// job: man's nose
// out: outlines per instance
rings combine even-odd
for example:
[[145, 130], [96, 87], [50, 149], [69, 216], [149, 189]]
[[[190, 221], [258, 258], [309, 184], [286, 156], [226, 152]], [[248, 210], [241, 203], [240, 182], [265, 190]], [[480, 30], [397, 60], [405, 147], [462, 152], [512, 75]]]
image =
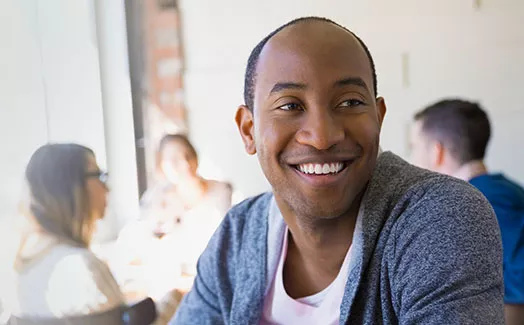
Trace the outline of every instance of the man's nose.
[[345, 136], [344, 128], [341, 121], [337, 120], [333, 113], [323, 107], [318, 109], [312, 109], [306, 112], [307, 116], [305, 118], [300, 130], [297, 133], [296, 140], [301, 144], [310, 146], [318, 150], [326, 150], [343, 141]]

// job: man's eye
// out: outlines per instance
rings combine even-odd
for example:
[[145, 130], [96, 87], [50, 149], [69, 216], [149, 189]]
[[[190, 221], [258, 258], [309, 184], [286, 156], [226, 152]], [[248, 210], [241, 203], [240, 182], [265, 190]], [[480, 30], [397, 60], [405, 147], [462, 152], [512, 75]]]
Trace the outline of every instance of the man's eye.
[[277, 107], [281, 110], [288, 111], [301, 110], [301, 106], [299, 104], [294, 103], [290, 103], [283, 105], [279, 107]]
[[351, 99], [349, 100], [343, 101], [340, 105], [339, 103], [339, 107], [356, 107], [366, 104], [362, 101], [357, 99]]

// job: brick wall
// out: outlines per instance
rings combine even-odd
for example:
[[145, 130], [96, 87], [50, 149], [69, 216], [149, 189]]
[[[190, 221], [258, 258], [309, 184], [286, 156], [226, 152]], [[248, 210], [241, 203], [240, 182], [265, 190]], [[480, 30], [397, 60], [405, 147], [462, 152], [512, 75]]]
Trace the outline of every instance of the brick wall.
[[179, 11], [177, 7], [177, 1], [171, 0], [144, 0], [143, 6], [144, 22], [145, 81], [147, 96], [144, 107], [145, 129], [145, 146], [148, 181], [150, 185], [155, 182], [156, 172], [155, 154], [159, 140], [166, 133], [187, 133], [186, 111], [184, 104], [183, 78], [184, 62], [180, 28], [181, 24]]
[[176, 1], [170, 0], [145, 0], [145, 21], [146, 27], [145, 36], [147, 65], [146, 69], [147, 77], [147, 83], [150, 103], [156, 106], [173, 123], [185, 129], [185, 111], [183, 101], [183, 84], [182, 79], [183, 63], [182, 44], [180, 36], [180, 17], [179, 12], [176, 6]]

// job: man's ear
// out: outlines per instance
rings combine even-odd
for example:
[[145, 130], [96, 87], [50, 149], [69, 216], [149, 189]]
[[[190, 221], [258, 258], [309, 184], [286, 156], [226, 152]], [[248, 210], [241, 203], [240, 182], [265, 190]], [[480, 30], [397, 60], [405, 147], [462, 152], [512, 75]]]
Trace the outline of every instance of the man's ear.
[[440, 142], [435, 142], [434, 146], [433, 146], [435, 161], [436, 166], [440, 167], [441, 166], [443, 165], [445, 157], [445, 149], [442, 143]]
[[235, 118], [236, 123], [243, 141], [244, 143], [245, 149], [248, 154], [252, 155], [256, 154], [256, 149], [254, 131], [254, 118], [253, 113], [246, 105], [241, 105], [238, 109]]
[[379, 124], [382, 128], [382, 124], [387, 110], [385, 101], [383, 97], [377, 97], [376, 101], [377, 117], [378, 115]]

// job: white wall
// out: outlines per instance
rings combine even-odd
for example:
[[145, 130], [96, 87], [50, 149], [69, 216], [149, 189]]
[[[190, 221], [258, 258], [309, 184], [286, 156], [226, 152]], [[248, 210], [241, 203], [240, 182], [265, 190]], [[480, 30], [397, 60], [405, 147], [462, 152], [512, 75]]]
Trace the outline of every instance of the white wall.
[[[104, 44], [114, 44], [100, 49], [100, 39], [97, 35], [95, 0], [2, 0], [0, 6], [0, 145], [3, 150], [0, 156], [0, 217], [14, 214], [23, 183], [23, 172], [30, 156], [37, 147], [48, 142], [77, 142], [93, 149], [102, 168], [121, 165], [111, 172], [119, 183], [114, 186], [125, 191], [112, 191], [110, 199], [110, 212], [122, 218], [129, 217], [137, 210], [138, 196], [134, 150], [131, 98], [127, 65], [127, 51], [123, 0], [103, 0], [106, 6], [118, 10], [99, 19], [110, 32], [100, 29], [101, 35], [107, 35], [113, 39], [103, 38]], [[100, 73], [100, 58], [115, 60], [115, 54], [120, 58], [112, 67], [111, 76], [104, 78]], [[119, 100], [102, 102], [104, 89], [116, 89]], [[118, 120], [106, 118], [120, 113], [122, 118]], [[119, 146], [105, 144], [114, 143], [116, 139], [121, 141]], [[120, 163], [123, 156], [125, 163]]]
[[78, 142], [94, 149], [102, 166], [106, 167], [106, 154], [104, 138], [103, 112], [101, 102], [99, 68], [91, 5], [89, 0], [70, 1], [66, 0], [7, 0], [0, 3], [0, 39], [2, 46], [0, 53], [1, 74], [0, 83], [0, 142], [3, 148], [7, 148], [6, 155], [2, 154], [0, 165], [2, 171], [2, 184], [0, 188], [0, 214], [13, 213], [14, 206], [20, 198], [20, 193], [23, 183], [23, 171], [30, 156], [37, 147], [48, 142]]
[[1, 172], [0, 181], [0, 216], [13, 210], [21, 190], [21, 181], [25, 164], [35, 147], [39, 145], [43, 139], [47, 139], [47, 132], [44, 89], [41, 76], [42, 66], [36, 32], [36, 14], [33, 8], [23, 1], [1, 1], [0, 6], [0, 37], [2, 50], [0, 52], [0, 147], [3, 151], [0, 155], [0, 168]]
[[[519, 126], [524, 119], [523, 93], [521, 89], [524, 82], [524, 0], [483, 0], [479, 9], [473, 0], [401, 0], [397, 1], [373, 0], [265, 0], [181, 0], [186, 67], [185, 84], [191, 136], [206, 165], [203, 169], [214, 175], [231, 180], [237, 188], [248, 196], [269, 188], [255, 159], [245, 154], [233, 120], [236, 107], [242, 103], [243, 72], [250, 51], [265, 35], [280, 25], [294, 18], [312, 15], [331, 18], [356, 32], [368, 45], [376, 61], [380, 94], [386, 98], [388, 110], [382, 136], [382, 146], [405, 157], [408, 153], [407, 133], [412, 114], [423, 106], [444, 96], [461, 96], [481, 102], [490, 114], [495, 131], [488, 155], [488, 163], [492, 170], [501, 170], [524, 183], [524, 130]], [[403, 69], [403, 56], [407, 58], [407, 70]]]
[[97, 155], [97, 159], [104, 168], [107, 166], [100, 72], [93, 1], [89, 0], [43, 0], [33, 1], [23, 0], [23, 2], [36, 4], [37, 15], [37, 35], [41, 50], [43, 68], [41, 73], [45, 84], [46, 100], [46, 108], [49, 119], [48, 129], [50, 142], [63, 142], [68, 141], [80, 143], [91, 147]]

